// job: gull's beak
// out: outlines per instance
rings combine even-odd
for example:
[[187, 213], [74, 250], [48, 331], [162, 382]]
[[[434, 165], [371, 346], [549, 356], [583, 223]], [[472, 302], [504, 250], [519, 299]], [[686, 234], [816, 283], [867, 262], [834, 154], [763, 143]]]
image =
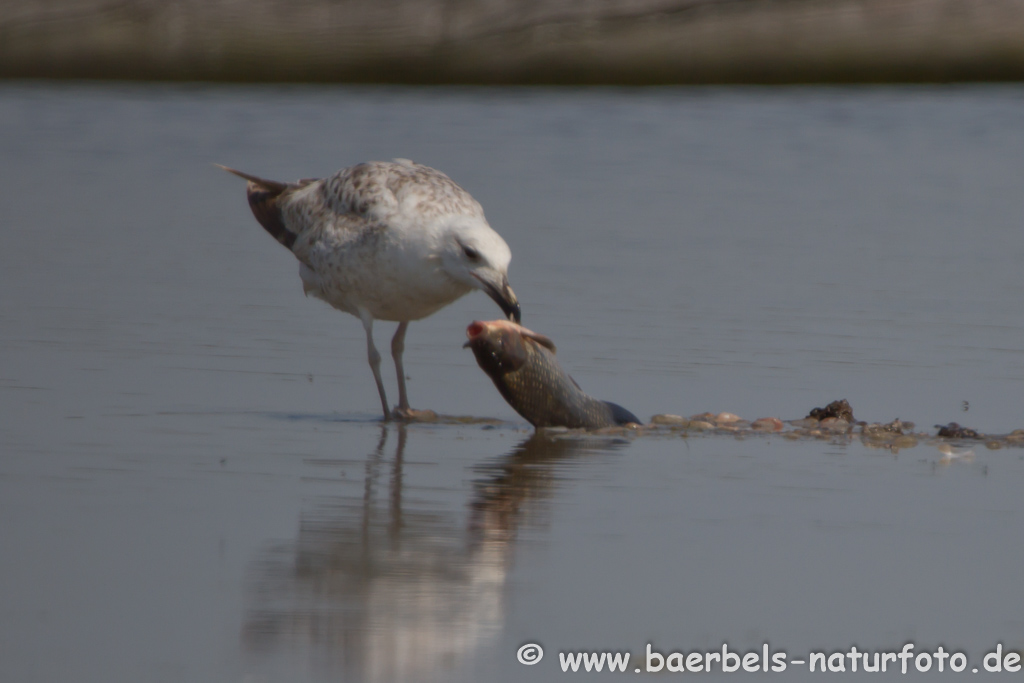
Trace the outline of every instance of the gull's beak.
[[476, 273], [472, 274], [481, 284], [483, 289], [498, 305], [509, 319], [513, 320], [517, 324], [521, 322], [521, 309], [516, 296], [509, 284], [507, 276], [502, 276], [500, 284], [496, 284], [485, 279]]

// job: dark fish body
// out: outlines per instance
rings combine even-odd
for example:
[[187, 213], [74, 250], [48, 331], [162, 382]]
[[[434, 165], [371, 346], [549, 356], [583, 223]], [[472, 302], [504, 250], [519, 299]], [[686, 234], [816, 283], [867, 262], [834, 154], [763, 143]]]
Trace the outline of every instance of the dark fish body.
[[555, 357], [555, 347], [551, 340], [509, 321], [497, 320], [488, 322], [474, 321], [467, 329], [468, 341], [466, 345], [472, 349], [479, 365], [492, 380], [505, 400], [523, 417], [537, 428], [559, 426], [592, 430], [612, 426], [641, 422], [632, 413], [616, 404], [596, 399], [584, 393], [575, 382], [560, 366]]

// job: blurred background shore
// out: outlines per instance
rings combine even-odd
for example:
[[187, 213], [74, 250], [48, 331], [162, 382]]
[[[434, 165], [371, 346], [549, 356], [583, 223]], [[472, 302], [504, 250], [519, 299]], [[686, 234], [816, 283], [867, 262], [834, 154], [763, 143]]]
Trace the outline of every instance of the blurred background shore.
[[362, 0], [0, 0], [0, 78], [83, 78], [165, 80], [532, 84], [587, 84], [927, 82], [1015, 80], [1024, 79], [1024, 0]]

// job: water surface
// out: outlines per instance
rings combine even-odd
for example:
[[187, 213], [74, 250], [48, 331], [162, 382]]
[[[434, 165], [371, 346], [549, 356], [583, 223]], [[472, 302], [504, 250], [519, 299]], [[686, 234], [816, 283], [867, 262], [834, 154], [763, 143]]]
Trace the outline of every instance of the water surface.
[[[913, 420], [922, 429], [954, 420], [993, 434], [1024, 427], [1024, 289], [1020, 158], [1024, 158], [1024, 92], [1021, 88], [552, 90], [112, 87], [9, 85], [0, 89], [0, 203], [5, 243], [0, 253], [0, 506], [0, 668], [6, 681], [309, 681], [544, 680], [559, 678], [558, 651], [721, 649], [843, 650], [898, 650], [907, 641], [965, 651], [974, 667], [995, 644], [1024, 649], [1019, 600], [1024, 450], [984, 448], [951, 462], [928, 444], [894, 453], [847, 442], [693, 436], [537, 441], [461, 346], [469, 321], [500, 317], [491, 300], [474, 294], [409, 329], [406, 357], [412, 403], [450, 415], [496, 418], [496, 423], [381, 426], [360, 323], [302, 295], [294, 259], [252, 221], [240, 182], [211, 166], [215, 161], [281, 180], [322, 175], [360, 160], [407, 157], [442, 169], [472, 192], [513, 250], [511, 277], [528, 326], [555, 339], [562, 362], [584, 389], [642, 415], [729, 410], [743, 416], [797, 418], [835, 398], [848, 398], [860, 420]], [[527, 669], [514, 656], [527, 642], [542, 643], [548, 655]], [[379, 348], [394, 327], [379, 323]]]

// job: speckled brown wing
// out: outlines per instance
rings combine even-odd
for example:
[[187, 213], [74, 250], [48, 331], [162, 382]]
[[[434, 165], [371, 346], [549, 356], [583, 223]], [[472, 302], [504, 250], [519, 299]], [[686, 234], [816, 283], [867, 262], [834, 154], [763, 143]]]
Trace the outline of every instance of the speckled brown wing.
[[339, 215], [351, 214], [366, 219], [372, 223], [386, 223], [400, 216], [416, 216], [418, 220], [429, 221], [440, 216], [453, 214], [483, 216], [482, 206], [444, 173], [432, 168], [406, 160], [397, 160], [393, 162], [366, 162], [344, 169], [324, 179], [321, 191], [324, 204]]

